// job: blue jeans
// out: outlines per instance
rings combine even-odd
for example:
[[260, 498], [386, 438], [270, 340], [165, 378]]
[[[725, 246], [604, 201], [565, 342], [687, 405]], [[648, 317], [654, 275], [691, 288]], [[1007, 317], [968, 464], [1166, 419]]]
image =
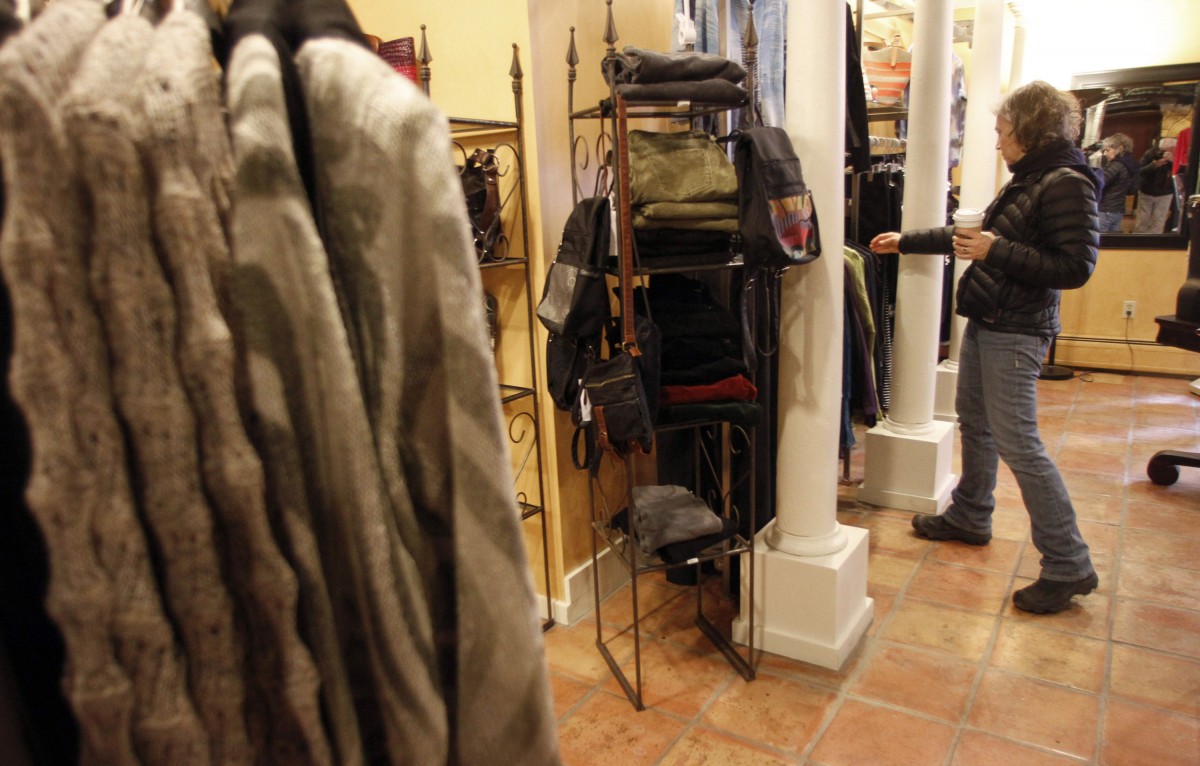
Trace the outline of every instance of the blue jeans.
[[1099, 211], [1099, 232], [1120, 232], [1123, 218], [1123, 213], [1117, 212], [1109, 212]]
[[962, 473], [944, 517], [952, 525], [971, 532], [990, 533], [999, 458], [1003, 459], [1015, 476], [1031, 522], [1032, 540], [1041, 555], [1041, 576], [1048, 580], [1077, 581], [1093, 573], [1088, 547], [1082, 537], [1065, 484], [1040, 439], [1037, 422], [1037, 383], [1049, 338], [990, 331], [973, 320], [968, 323], [961, 345], [956, 400], [960, 426]]

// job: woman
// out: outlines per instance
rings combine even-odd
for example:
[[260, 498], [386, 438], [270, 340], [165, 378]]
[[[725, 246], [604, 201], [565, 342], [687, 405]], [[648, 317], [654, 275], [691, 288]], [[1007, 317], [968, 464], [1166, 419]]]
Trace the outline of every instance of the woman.
[[1014, 176], [987, 209], [982, 231], [947, 227], [877, 235], [869, 245], [875, 253], [953, 254], [970, 262], [957, 287], [957, 313], [969, 319], [961, 345], [956, 405], [961, 431], [962, 473], [948, 509], [940, 516], [915, 516], [911, 522], [918, 537], [985, 545], [990, 540], [998, 459], [1002, 457], [1017, 479], [1031, 522], [1033, 542], [1041, 554], [1041, 574], [1035, 583], [1013, 593], [1014, 605], [1025, 611], [1050, 614], [1069, 607], [1072, 596], [1093, 591], [1099, 583], [1062, 477], [1044, 448], [1038, 432], [1036, 408], [1037, 381], [1050, 340], [1061, 330], [1058, 316], [1059, 290], [1081, 287], [1091, 275], [1097, 258], [1097, 180], [1074, 144], [1080, 120], [1078, 102], [1043, 82], [1034, 82], [1012, 91], [998, 108], [996, 120], [997, 147]]
[[1103, 167], [1103, 190], [1099, 205], [1100, 232], [1120, 232], [1126, 208], [1126, 196], [1137, 193], [1137, 181], [1139, 177], [1139, 166], [1131, 154], [1133, 142], [1126, 134], [1116, 133], [1102, 140], [1102, 151], [1105, 163]]

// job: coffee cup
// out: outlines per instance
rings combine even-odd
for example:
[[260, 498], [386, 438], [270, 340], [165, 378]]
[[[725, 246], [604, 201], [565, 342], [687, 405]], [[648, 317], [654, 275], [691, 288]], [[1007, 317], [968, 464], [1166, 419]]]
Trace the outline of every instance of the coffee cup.
[[970, 231], [977, 232], [981, 231], [984, 216], [983, 211], [971, 208], [960, 208], [953, 214], [953, 221], [957, 232], [960, 231]]

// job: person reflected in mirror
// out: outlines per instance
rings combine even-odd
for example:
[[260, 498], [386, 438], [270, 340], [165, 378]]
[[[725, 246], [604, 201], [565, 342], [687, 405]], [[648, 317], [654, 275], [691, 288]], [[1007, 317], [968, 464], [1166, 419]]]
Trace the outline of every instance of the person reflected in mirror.
[[1152, 147], [1143, 155], [1139, 172], [1139, 183], [1135, 233], [1163, 233], [1166, 221], [1171, 211], [1175, 187], [1172, 175], [1173, 157], [1171, 152]]
[[944, 227], [878, 234], [869, 244], [874, 253], [952, 254], [970, 262], [957, 285], [957, 313], [968, 319], [959, 354], [956, 407], [960, 429], [962, 474], [942, 515], [915, 515], [911, 522], [917, 537], [986, 546], [991, 538], [999, 459], [1003, 459], [1016, 479], [1031, 522], [1032, 540], [1042, 557], [1038, 580], [1012, 594], [1015, 607], [1033, 613], [1056, 613], [1069, 607], [1073, 596], [1090, 593], [1099, 583], [1064, 481], [1040, 438], [1037, 414], [1038, 379], [1051, 339], [1060, 332], [1059, 291], [1081, 287], [1088, 281], [1097, 261], [1097, 191], [1101, 182], [1076, 145], [1081, 117], [1077, 99], [1037, 80], [1010, 92], [996, 112], [997, 147], [1013, 176], [986, 209], [981, 230]]
[[1122, 133], [1115, 133], [1102, 140], [1102, 150], [1105, 160], [1103, 166], [1103, 191], [1099, 206], [1100, 232], [1122, 232], [1121, 226], [1126, 210], [1126, 197], [1137, 193], [1137, 188], [1140, 166], [1132, 156], [1133, 142], [1128, 136]]

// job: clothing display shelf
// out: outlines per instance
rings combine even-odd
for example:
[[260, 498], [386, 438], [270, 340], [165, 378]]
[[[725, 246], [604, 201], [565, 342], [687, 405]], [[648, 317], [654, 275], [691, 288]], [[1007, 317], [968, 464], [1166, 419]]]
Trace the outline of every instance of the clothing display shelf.
[[[512, 43], [513, 55], [509, 73], [512, 83], [515, 119], [511, 121], [452, 116], [448, 118], [455, 148], [466, 156], [466, 147], [486, 144], [495, 151], [501, 166], [499, 196], [502, 233], [496, 244], [496, 256], [479, 262], [486, 289], [493, 270], [520, 269], [520, 298], [526, 319], [523, 333], [500, 326], [498, 335], [518, 334], [527, 363], [523, 380], [513, 381], [500, 376], [499, 395], [514, 456], [517, 506], [523, 521], [537, 520], [540, 524], [541, 551], [546, 603], [545, 631], [554, 626], [549, 558], [548, 521], [546, 516], [536, 355], [535, 304], [529, 254], [528, 195], [525, 158], [526, 152], [523, 101], [523, 76], [517, 43]], [[421, 42], [417, 59], [420, 85], [427, 95], [431, 94], [431, 56], [426, 36], [426, 26], [421, 24]], [[497, 140], [513, 135], [516, 140]], [[500, 339], [496, 346], [509, 345]], [[520, 231], [503, 231], [506, 227]]]
[[[588, 493], [592, 527], [592, 571], [599, 574], [601, 545], [620, 562], [631, 583], [632, 624], [612, 637], [633, 635], [633, 682], [614, 657], [604, 636], [599, 576], [593, 576], [597, 648], [636, 711], [644, 710], [638, 577], [654, 572], [692, 568], [695, 572], [696, 625], [744, 679], [754, 680], [754, 570], [753, 539], [756, 528], [754, 485], [754, 427], [722, 420], [706, 420], [655, 425], [655, 433], [691, 431], [694, 439], [692, 454], [695, 486], [689, 489], [724, 521], [737, 520], [738, 531], [724, 541], [690, 555], [686, 560], [672, 563], [640, 551], [634, 500], [634, 455], [611, 453], [624, 473], [624, 508], [629, 509], [624, 530], [613, 522], [618, 509], [608, 502], [599, 479], [599, 468], [589, 470]], [[585, 140], [576, 129], [589, 121], [600, 126], [599, 149], [606, 137], [612, 142], [612, 152], [597, 150], [598, 174], [612, 173], [616, 198], [618, 265], [623, 261], [626, 267], [611, 269], [622, 297], [621, 312], [633, 311], [632, 278], [659, 274], [742, 268], [739, 253], [723, 264], [674, 264], [668, 268], [639, 264], [631, 268], [632, 254], [624, 251], [631, 247], [628, 148], [628, 121], [663, 117], [695, 127], [698, 118], [725, 116], [738, 106], [692, 102], [628, 102], [617, 95], [616, 84], [610, 85], [609, 97], [592, 107], [574, 109], [574, 87], [579, 63], [572, 26], [568, 51], [568, 123], [572, 153]], [[704, 563], [724, 561], [725, 595], [731, 595], [732, 566], [742, 562], [741, 576], [747, 578], [741, 590], [751, 620], [745, 657], [705, 614], [701, 573]], [[617, 37], [612, 12], [612, 0], [607, 0], [607, 22], [604, 37], [607, 49], [601, 72], [615, 58]], [[757, 37], [751, 21], [746, 37], [747, 92], [753, 93], [752, 77]], [[572, 180], [575, 202], [580, 200], [579, 163], [572, 158]], [[748, 501], [740, 508], [735, 500], [735, 490], [748, 489]], [[737, 476], [733, 468], [735, 457], [745, 458]]]

